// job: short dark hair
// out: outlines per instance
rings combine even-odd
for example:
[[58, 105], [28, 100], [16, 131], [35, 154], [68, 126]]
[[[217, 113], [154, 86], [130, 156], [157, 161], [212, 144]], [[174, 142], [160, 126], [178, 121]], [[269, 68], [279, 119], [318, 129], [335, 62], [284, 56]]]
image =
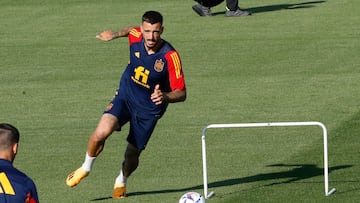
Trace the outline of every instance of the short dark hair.
[[9, 130], [10, 132], [10, 140], [8, 140], [12, 143], [10, 144], [17, 143], [18, 143], [20, 138], [20, 134], [17, 128], [14, 126], [10, 124], [6, 123], [0, 123], [0, 136], [1, 138], [4, 134], [5, 135], [9, 134]]
[[151, 24], [160, 23], [162, 26], [163, 22], [163, 17], [159, 12], [155, 11], [148, 11], [144, 13], [142, 17], [142, 22], [147, 22]]

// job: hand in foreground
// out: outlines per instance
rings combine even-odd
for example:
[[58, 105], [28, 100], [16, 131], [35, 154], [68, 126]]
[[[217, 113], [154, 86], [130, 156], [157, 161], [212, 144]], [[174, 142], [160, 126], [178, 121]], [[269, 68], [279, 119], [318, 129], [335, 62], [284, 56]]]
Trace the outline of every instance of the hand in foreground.
[[114, 37], [114, 32], [110, 30], [105, 30], [107, 31], [104, 31], [101, 33], [97, 35], [96, 36], [97, 39], [104, 41], [109, 41], [113, 39]]

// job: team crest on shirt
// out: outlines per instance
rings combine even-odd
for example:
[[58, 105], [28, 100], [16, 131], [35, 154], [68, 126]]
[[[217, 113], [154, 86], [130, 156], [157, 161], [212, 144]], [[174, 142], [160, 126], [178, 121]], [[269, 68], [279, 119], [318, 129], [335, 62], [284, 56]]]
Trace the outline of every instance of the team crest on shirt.
[[134, 55], [138, 58], [140, 58], [140, 52], [135, 52]]
[[164, 65], [164, 61], [163, 63], [162, 59], [157, 59], [155, 62], [154, 66], [154, 70], [158, 72], [159, 72], [163, 71]]

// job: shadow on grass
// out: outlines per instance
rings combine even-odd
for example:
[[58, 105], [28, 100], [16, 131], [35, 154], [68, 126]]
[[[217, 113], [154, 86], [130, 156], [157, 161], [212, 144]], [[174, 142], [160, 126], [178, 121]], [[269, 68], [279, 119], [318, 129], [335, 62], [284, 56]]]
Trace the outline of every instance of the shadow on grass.
[[[327, 1], [311, 1], [307, 2], [298, 3], [288, 4], [281, 4], [271, 5], [256, 7], [255, 7], [244, 9], [251, 12], [252, 13], [259, 13], [276, 11], [289, 9], [299, 9], [310, 8], [315, 7], [315, 4], [318, 4], [326, 2]], [[216, 12], [212, 14], [214, 15], [221, 15], [225, 14], [225, 10], [224, 12]]]
[[[228, 179], [220, 181], [213, 182], [208, 184], [208, 188], [213, 188], [240, 184], [260, 181], [273, 180], [286, 179], [286, 180], [264, 185], [267, 186], [289, 183], [310, 178], [324, 175], [324, 169], [320, 168], [313, 164], [273, 164], [266, 167], [290, 167], [293, 169], [277, 172], [259, 174], [252, 176], [244, 177], [240, 178]], [[152, 194], [170, 193], [177, 192], [185, 192], [193, 190], [202, 189], [204, 185], [199, 185], [197, 186], [189, 187], [185, 188], [173, 189], [162, 190], [144, 191], [128, 193], [127, 192], [127, 196], [132, 196]], [[336, 170], [352, 167], [352, 165], [340, 165], [340, 166], [329, 167], [329, 173]], [[93, 201], [98, 201], [102, 200], [111, 199], [111, 197], [102, 197], [100, 198], [90, 200]]]
[[[292, 169], [285, 171], [269, 173], [255, 175], [242, 178], [230, 179], [222, 181], [215, 182], [209, 184], [209, 187], [217, 187], [233, 185], [244, 183], [254, 182], [259, 181], [273, 180], [282, 179], [288, 179], [283, 181], [282, 181], [265, 185], [266, 186], [274, 185], [278, 184], [289, 183], [314, 177], [324, 175], [324, 169], [312, 164], [300, 164], [296, 165], [280, 164], [268, 165], [268, 167], [296, 167]], [[329, 167], [329, 172], [341, 169], [352, 167], [352, 165], [343, 165], [339, 166]]]

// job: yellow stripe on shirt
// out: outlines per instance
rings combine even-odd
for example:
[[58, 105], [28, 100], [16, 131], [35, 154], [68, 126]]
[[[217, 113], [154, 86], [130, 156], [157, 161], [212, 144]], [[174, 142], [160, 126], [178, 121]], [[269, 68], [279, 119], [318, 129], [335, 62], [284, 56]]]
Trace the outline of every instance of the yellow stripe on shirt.
[[181, 77], [181, 64], [180, 59], [177, 53], [178, 52], [174, 52], [170, 54], [171, 57], [174, 64], [174, 65], [176, 76], [177, 79]]

